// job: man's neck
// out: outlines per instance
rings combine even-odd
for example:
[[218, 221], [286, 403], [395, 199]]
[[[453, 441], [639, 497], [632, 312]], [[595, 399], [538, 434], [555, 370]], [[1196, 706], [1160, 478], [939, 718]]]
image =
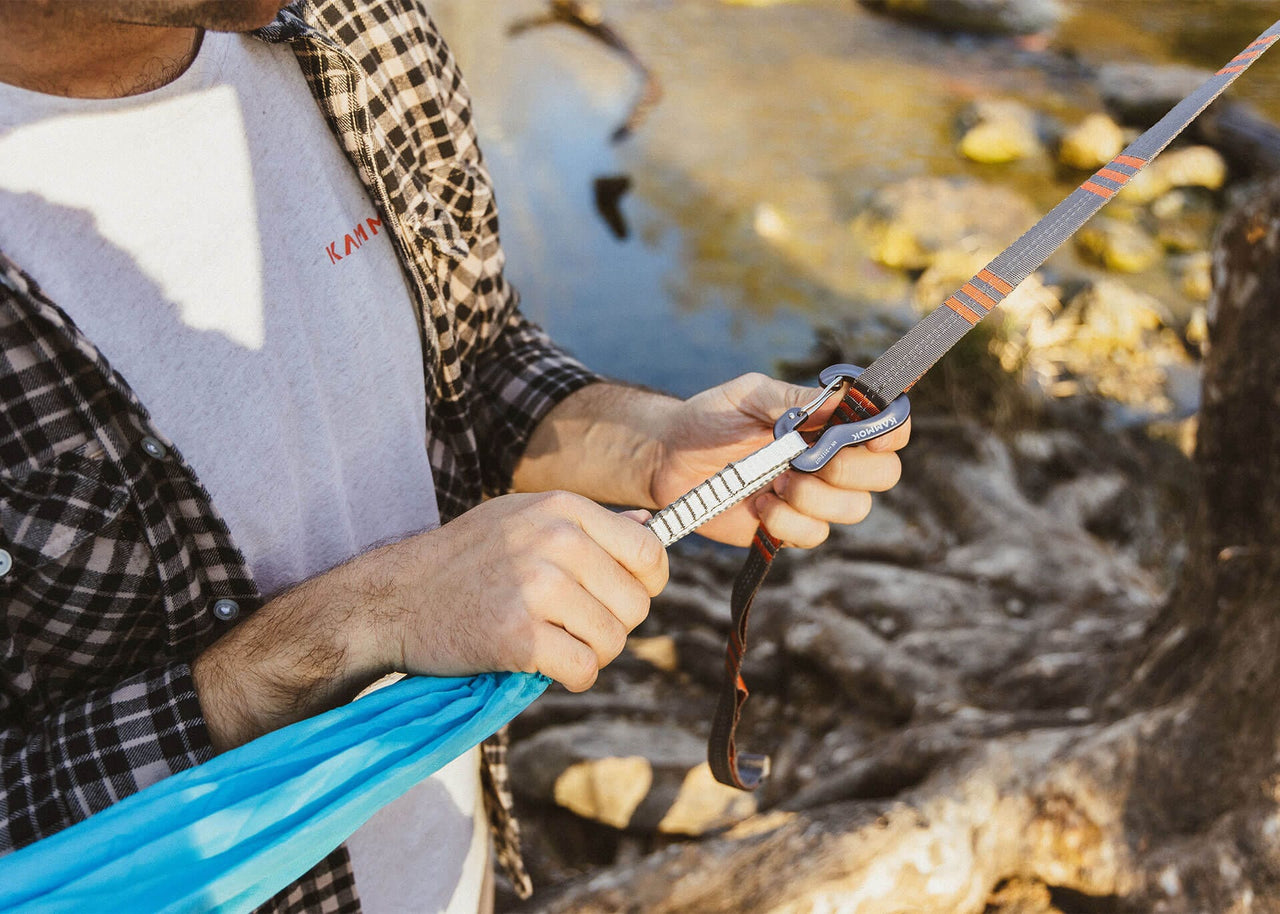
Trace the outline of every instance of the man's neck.
[[0, 81], [47, 94], [85, 98], [114, 98], [140, 94], [160, 87], [177, 78], [195, 58], [203, 31], [193, 27], [176, 27], [93, 21], [76, 17], [63, 18], [51, 29], [51, 15], [43, 4], [0, 2]]

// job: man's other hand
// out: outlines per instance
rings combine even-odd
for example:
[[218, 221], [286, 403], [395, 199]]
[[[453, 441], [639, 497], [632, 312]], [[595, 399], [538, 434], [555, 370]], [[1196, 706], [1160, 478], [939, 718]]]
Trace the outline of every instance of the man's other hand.
[[591, 687], [600, 669], [622, 652], [627, 634], [647, 617], [650, 599], [666, 585], [667, 556], [656, 536], [643, 525], [647, 511], [616, 514], [583, 497], [563, 492], [503, 496], [486, 502], [444, 526], [367, 552], [276, 597], [217, 641], [192, 663], [193, 677], [214, 747], [221, 751], [340, 703], [392, 670], [432, 675], [461, 675], [490, 671], [542, 672], [575, 692]]
[[657, 537], [642, 524], [648, 512], [614, 513], [583, 497], [564, 492], [509, 495], [488, 501], [435, 531], [386, 547], [368, 557], [376, 590], [386, 595], [374, 633], [382, 667], [447, 676], [498, 669], [544, 673], [572, 691], [584, 691], [594, 683], [599, 670], [621, 653], [628, 633], [647, 617], [650, 600], [667, 584], [667, 556]]

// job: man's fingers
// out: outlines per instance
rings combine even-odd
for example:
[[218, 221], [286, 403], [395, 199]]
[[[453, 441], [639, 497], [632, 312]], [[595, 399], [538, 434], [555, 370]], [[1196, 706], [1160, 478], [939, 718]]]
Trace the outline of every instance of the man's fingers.
[[[554, 599], [545, 600], [538, 613], [542, 621], [549, 622], [561, 628], [591, 649], [602, 667], [616, 658], [625, 646], [627, 634], [634, 626], [626, 624], [620, 617], [621, 610], [615, 606], [601, 601], [566, 575]], [[647, 610], [648, 598], [641, 592], [639, 596]], [[639, 585], [628, 577], [634, 592], [639, 590]]]
[[[813, 475], [836, 488], [877, 492], [887, 491], [896, 485], [901, 475], [901, 461], [897, 454], [892, 451], [878, 453], [870, 451], [865, 447], [850, 447], [839, 452], [823, 467]], [[792, 472], [787, 474], [786, 484], [791, 484], [804, 474]]]
[[584, 553], [581, 557], [584, 561], [574, 561], [573, 568], [577, 581], [586, 592], [613, 615], [624, 629], [624, 636], [647, 618], [651, 598], [643, 584], [605, 552], [592, 544], [584, 552], [594, 551], [598, 557], [594, 560], [589, 560]]
[[631, 518], [620, 516], [584, 498], [557, 492], [554, 498], [560, 499], [556, 506], [566, 515], [573, 518], [588, 536], [642, 584], [649, 596], [656, 596], [666, 584], [668, 573], [667, 554], [660, 541], [654, 533]]
[[829, 524], [800, 512], [772, 492], [767, 492], [755, 500], [755, 510], [761, 522], [769, 533], [787, 545], [802, 548], [813, 548], [825, 541], [830, 531]]
[[570, 692], [581, 692], [587, 690], [594, 684], [598, 676], [600, 665], [595, 651], [566, 631], [549, 622], [536, 625], [532, 637], [531, 665], [532, 671], [540, 672], [565, 686]]
[[905, 423], [892, 431], [868, 442], [865, 447], [871, 451], [880, 453], [899, 450], [908, 444], [911, 432], [911, 419], [909, 418]]
[[835, 486], [814, 475], [798, 473], [787, 473], [775, 485], [775, 492], [799, 513], [828, 523], [853, 524], [864, 520], [871, 508], [871, 495], [866, 491]]

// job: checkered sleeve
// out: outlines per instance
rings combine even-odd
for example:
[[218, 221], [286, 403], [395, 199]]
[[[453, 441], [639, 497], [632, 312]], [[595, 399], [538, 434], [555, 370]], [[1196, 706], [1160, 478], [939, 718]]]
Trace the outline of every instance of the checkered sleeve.
[[61, 830], [178, 771], [194, 766], [214, 757], [188, 665], [175, 663], [136, 675], [113, 687], [101, 689], [68, 703], [32, 727], [6, 726], [0, 731], [0, 853], [6, 853]]
[[603, 379], [554, 343], [541, 328], [524, 317], [518, 309], [512, 309], [507, 315], [503, 331], [483, 354], [476, 374], [480, 395], [479, 409], [475, 410], [477, 439], [485, 461], [482, 467], [484, 488], [487, 494], [494, 495], [509, 491], [514, 470], [536, 426], [551, 408], [578, 389]]

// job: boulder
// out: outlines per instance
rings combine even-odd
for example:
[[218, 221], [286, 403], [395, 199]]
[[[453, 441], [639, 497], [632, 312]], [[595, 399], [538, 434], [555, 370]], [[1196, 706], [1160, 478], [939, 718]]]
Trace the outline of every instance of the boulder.
[[881, 189], [873, 197], [868, 207], [854, 222], [853, 231], [866, 240], [876, 259], [887, 266], [907, 270], [924, 270], [932, 264], [941, 252], [949, 250], [1002, 249], [1015, 240], [1037, 220], [1037, 211], [1028, 199], [1008, 188], [968, 179], [925, 178], [916, 178]]
[[1097, 88], [1107, 107], [1121, 123], [1147, 126], [1153, 124], [1212, 75], [1211, 71], [1182, 65], [1157, 65], [1140, 63], [1107, 64], [1098, 71]]
[[1221, 154], [1209, 146], [1192, 146], [1163, 153], [1150, 167], [1159, 171], [1172, 187], [1201, 187], [1216, 191], [1224, 186], [1227, 175], [1226, 163]]
[[1109, 163], [1121, 152], [1125, 145], [1125, 134], [1121, 127], [1105, 114], [1094, 114], [1089, 116], [1079, 125], [1064, 136], [1059, 146], [1058, 157], [1063, 164], [1076, 169], [1093, 171]]
[[524, 798], [558, 806], [585, 818], [614, 828], [695, 836], [740, 822], [758, 811], [755, 796], [715, 783], [705, 760], [705, 741], [676, 726], [615, 720], [593, 720], [547, 728], [513, 745], [510, 756], [513, 783]]
[[1156, 240], [1138, 226], [1109, 217], [1097, 217], [1076, 235], [1076, 247], [1088, 258], [1114, 272], [1136, 273], [1151, 269], [1161, 258], [1161, 249]]
[[961, 116], [962, 123], [968, 125], [958, 147], [961, 154], [973, 161], [985, 164], [1004, 164], [1033, 156], [1041, 151], [1034, 112], [1019, 102], [1008, 100], [985, 100], [975, 103]]

